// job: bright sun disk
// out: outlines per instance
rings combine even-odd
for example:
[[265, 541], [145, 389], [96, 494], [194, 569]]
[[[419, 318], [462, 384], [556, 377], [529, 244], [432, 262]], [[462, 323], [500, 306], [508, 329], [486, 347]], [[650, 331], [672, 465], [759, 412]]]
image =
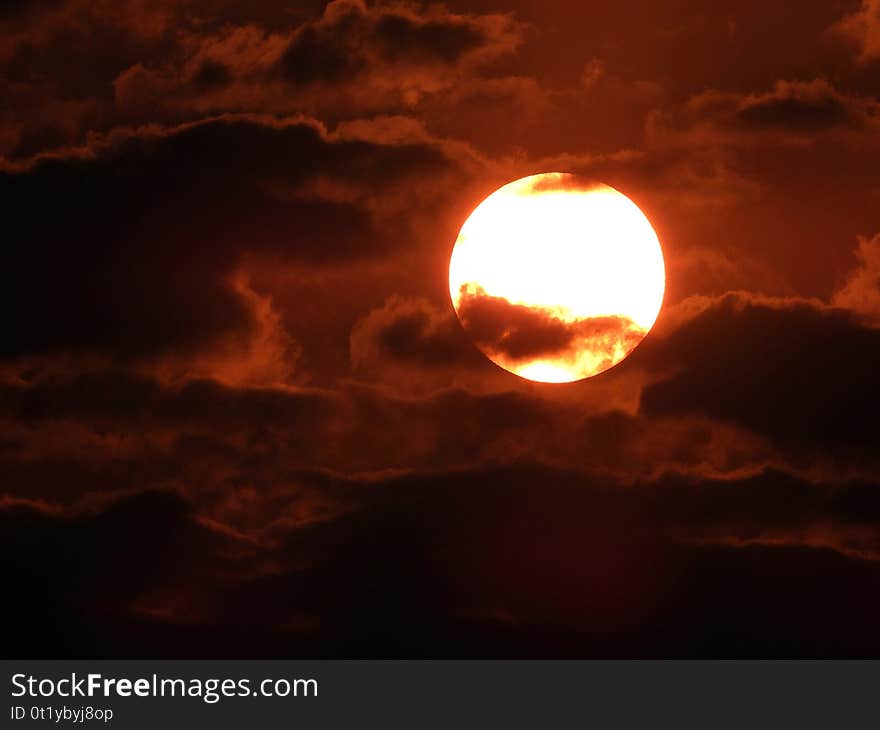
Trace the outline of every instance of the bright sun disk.
[[629, 198], [605, 184], [583, 184], [575, 176], [562, 173], [547, 173], [519, 179], [495, 191], [474, 210], [460, 230], [450, 261], [449, 278], [451, 299], [463, 325], [483, 352], [498, 365], [522, 377], [543, 382], [568, 382], [596, 375], [623, 360], [651, 329], [659, 313], [665, 289], [665, 268], [659, 241], [649, 221]]

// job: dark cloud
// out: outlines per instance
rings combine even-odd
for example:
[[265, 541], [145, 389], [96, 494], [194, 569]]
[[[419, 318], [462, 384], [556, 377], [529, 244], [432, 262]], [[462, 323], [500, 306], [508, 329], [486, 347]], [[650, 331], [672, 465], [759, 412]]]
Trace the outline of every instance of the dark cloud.
[[769, 301], [731, 294], [716, 301], [664, 339], [646, 343], [639, 356], [662, 358], [668, 363], [677, 363], [676, 373], [645, 388], [642, 395], [641, 410], [648, 415], [697, 413], [739, 424], [783, 442], [808, 443], [816, 447], [852, 445], [871, 449], [880, 435], [876, 415], [880, 402], [873, 363], [880, 355], [880, 330], [868, 327], [850, 312], [804, 301]]
[[[300, 502], [286, 490], [303, 470], [326, 470], [338, 474], [376, 473], [391, 469], [472, 469], [488, 463], [527, 461], [596, 470], [628, 483], [669, 470], [707, 475], [741, 474], [773, 462], [775, 455], [758, 437], [699, 418], [648, 418], [623, 411], [637, 394], [626, 385], [617, 394], [614, 382], [601, 386], [587, 381], [558, 400], [546, 397], [550, 392], [494, 368], [472, 347], [473, 362], [451, 366], [395, 361], [388, 355], [374, 362], [366, 377], [376, 385], [337, 384], [330, 388], [234, 386], [203, 378], [166, 383], [146, 376], [103, 372], [76, 375], [64, 367], [37, 376], [31, 382], [8, 384], [0, 392], [0, 461], [10, 495], [70, 500], [82, 491], [110, 491], [172, 485], [188, 494], [197, 492], [201, 504], [222, 502], [245, 486], [256, 490], [252, 502], [256, 508], [268, 494], [286, 493], [291, 509]], [[494, 375], [458, 382], [465, 364], [473, 372]]]
[[485, 294], [463, 291], [459, 302], [458, 313], [463, 325], [479, 347], [493, 353], [497, 352], [516, 360], [529, 359], [546, 355], [555, 355], [570, 349], [576, 334], [576, 328], [571, 324], [562, 320], [543, 310], [522, 305], [515, 305], [501, 297], [493, 297]]
[[[196, 0], [180, 3], [85, 3], [80, 0], [34, 3], [8, 13], [9, 24], [0, 40], [0, 67], [7, 82], [21, 87], [36, 103], [13, 103], [0, 121], [0, 152], [19, 159], [40, 151], [85, 141], [89, 131], [106, 131], [117, 126], [160, 122], [168, 124], [200, 119], [209, 113], [238, 112], [284, 114], [322, 112], [327, 120], [355, 118], [360, 111], [386, 112], [410, 108], [422, 97], [449, 88], [460, 74], [480, 73], [483, 64], [511, 52], [521, 40], [521, 26], [508, 15], [455, 13], [418, 4], [375, 4], [346, 0], [276, 12], [264, 4], [248, 9]], [[75, 118], [59, 110], [74, 103], [87, 108]], [[77, 64], [69, 63], [69, 48], [77, 48]]]
[[0, 19], [7, 21], [21, 16], [38, 12], [59, 4], [64, 0], [7, 0], [0, 8]]
[[[147, 492], [116, 502], [105, 509], [68, 518], [19, 507], [0, 511], [0, 537], [6, 546], [3, 569], [21, 590], [20, 598], [4, 606], [4, 619], [11, 625], [43, 626], [38, 643], [55, 644], [59, 651], [76, 651], [87, 643], [99, 648], [102, 623], [112, 627], [121, 612], [130, 614], [133, 603], [159, 595], [177, 595], [190, 582], [204, 583], [214, 571], [210, 559], [228, 545], [230, 539], [198, 524], [189, 505], [171, 493]], [[18, 647], [18, 653], [41, 652], [31, 641]], [[19, 550], [28, 557], [22, 561], [15, 553]]]
[[[513, 49], [518, 41], [517, 26], [508, 17], [487, 15], [481, 16], [452, 14], [441, 10], [423, 14], [417, 6], [367, 5], [356, 0], [337, 0], [328, 4], [322, 18], [299, 29], [280, 58], [279, 69], [287, 80], [301, 84], [320, 82], [342, 83], [351, 81], [367, 71], [376, 73], [391, 64], [403, 75], [424, 67], [442, 66], [453, 67], [469, 54], [485, 51], [495, 54]], [[413, 83], [416, 88], [420, 85], [417, 79]]]
[[321, 81], [339, 82], [350, 77], [365, 68], [365, 62], [352, 56], [351, 52], [335, 43], [333, 38], [322, 38], [314, 28], [305, 28], [297, 36], [284, 53], [280, 61], [280, 67], [286, 79], [294, 83], [306, 84]]
[[[347, 464], [356, 463], [357, 455], [349, 445], [351, 431], [360, 427], [348, 424], [354, 408], [343, 395], [332, 392], [290, 387], [237, 387], [201, 378], [170, 384], [133, 374], [98, 372], [78, 375], [63, 371], [29, 384], [7, 385], [0, 389], [0, 461], [7, 477], [6, 492], [21, 498], [38, 495], [67, 503], [75, 502], [84, 494], [111, 494], [123, 491], [173, 487], [225, 513], [224, 504], [235, 501], [240, 490], [259, 489], [260, 498], [253, 508], [260, 512], [280, 487], [286, 492], [285, 509], [308, 510], [324, 502], [297, 499], [298, 472], [322, 464], [343, 468], [338, 450], [348, 448]], [[276, 506], [276, 515], [285, 511]]]
[[[279, 522], [254, 539], [199, 518], [190, 504], [171, 493], [146, 493], [124, 498], [100, 509], [65, 518], [20, 503], [0, 510], [5, 574], [24, 587], [3, 609], [18, 629], [7, 647], [9, 655], [46, 655], [60, 650], [85, 655], [213, 656], [244, 657], [307, 651], [312, 656], [455, 657], [503, 656], [530, 657], [864, 656], [880, 648], [874, 616], [878, 608], [877, 561], [793, 538], [798, 528], [816, 525], [816, 507], [841, 530], [877, 517], [877, 501], [865, 486], [829, 493], [771, 472], [749, 482], [682, 484], [676, 480], [626, 490], [573, 473], [529, 467], [401, 477], [384, 482], [362, 482], [358, 491], [371, 493], [365, 505], [343, 515], [298, 526]], [[745, 538], [742, 525], [760, 516], [760, 524], [781, 526], [781, 532]], [[696, 536], [683, 541], [668, 532], [684, 522]]]
[[441, 151], [425, 145], [393, 145], [331, 140], [314, 125], [303, 122], [278, 123], [232, 117], [167, 130], [121, 131], [83, 153], [38, 159], [27, 168], [0, 173], [0, 192], [9, 208], [5, 224], [11, 247], [3, 276], [5, 329], [12, 333], [0, 348], [5, 357], [53, 351], [96, 351], [124, 357], [197, 349], [225, 334], [246, 331], [253, 325], [253, 312], [232, 282], [244, 255], [273, 257], [282, 263], [324, 266], [368, 259], [388, 251], [391, 239], [377, 232], [369, 212], [356, 204], [322, 199], [302, 188], [318, 176], [368, 190], [380, 180], [389, 184], [450, 166]]
[[659, 141], [683, 141], [687, 136], [692, 144], [748, 147], [753, 145], [787, 143], [799, 144], [835, 132], [847, 132], [855, 139], [867, 138], [876, 134], [880, 120], [880, 108], [871, 97], [844, 92], [823, 78], [810, 81], [776, 81], [771, 90], [759, 93], [737, 93], [715, 90], [704, 91], [692, 97], [682, 106], [655, 111], [650, 120], [650, 133]]
[[4, 417], [23, 424], [62, 419], [88, 423], [106, 429], [118, 425], [139, 423], [144, 430], [158, 426], [184, 428], [193, 424], [217, 426], [222, 423], [226, 430], [258, 424], [262, 427], [283, 425], [287, 428], [320, 428], [333, 412], [334, 402], [330, 395], [316, 391], [273, 388], [238, 388], [207, 380], [190, 380], [178, 386], [166, 386], [153, 379], [120, 372], [98, 372], [33, 384], [7, 385], [0, 389], [0, 411]]
[[605, 187], [601, 182], [584, 175], [569, 173], [564, 173], [551, 177], [541, 177], [531, 185], [530, 190], [536, 193], [551, 192], [559, 190], [564, 190], [587, 191]]
[[[79, 493], [110, 491], [172, 485], [186, 493], [199, 495], [200, 503], [221, 503], [243, 486], [255, 489], [255, 505], [282, 489], [290, 507], [299, 502], [286, 488], [300, 482], [299, 472], [318, 469], [344, 474], [391, 469], [467, 467], [489, 460], [509, 461], [525, 454], [536, 455], [571, 429], [578, 416], [570, 407], [544, 402], [525, 391], [476, 394], [460, 389], [448, 389], [418, 397], [395, 395], [383, 389], [352, 385], [327, 389], [279, 387], [238, 387], [204, 379], [168, 384], [141, 375], [101, 372], [77, 375], [64, 370], [27, 383], [8, 384], [0, 390], [0, 457], [9, 495], [71, 500]], [[544, 429], [537, 437], [531, 431], [537, 423]]]
[[487, 29], [481, 28], [479, 23], [460, 18], [433, 20], [423, 20], [402, 15], [386, 14], [376, 22], [376, 35], [381, 47], [381, 54], [393, 63], [403, 60], [418, 63], [430, 63], [435, 62], [454, 63], [465, 54], [480, 47], [489, 40], [486, 33]]
[[199, 66], [193, 80], [196, 86], [201, 89], [212, 89], [221, 88], [229, 84], [232, 80], [232, 76], [229, 68], [221, 62], [205, 60]]
[[357, 369], [387, 367], [395, 363], [430, 368], [466, 367], [475, 363], [473, 348], [456, 320], [450, 303], [445, 309], [435, 306], [426, 300], [395, 297], [386, 302], [382, 307], [371, 312], [355, 326], [352, 332], [350, 345], [353, 366]]
[[[172, 53], [176, 44], [175, 31], [189, 26], [191, 20], [178, 16], [167, 2], [119, 4], [106, 1], [59, 0], [51, 2], [31, 2], [26, 10], [9, 17], [0, 37], [0, 66], [6, 79], [39, 89], [45, 103], [55, 106], [61, 100], [91, 100], [101, 107], [112, 104], [114, 79], [120, 71], [145, 59]], [[32, 118], [26, 111], [13, 106], [11, 117], [27, 124]], [[78, 63], [69, 63], [71, 51], [75, 48]], [[63, 129], [66, 123], [60, 119], [56, 129]], [[100, 122], [97, 116], [89, 120], [93, 124]]]
[[481, 292], [463, 291], [457, 311], [463, 326], [479, 347], [489, 353], [497, 354], [514, 361], [519, 361], [566, 354], [570, 350], [587, 350], [599, 354], [608, 353], [608, 361], [612, 359], [616, 346], [628, 352], [642, 339], [643, 331], [627, 318], [618, 316], [596, 317], [568, 322], [541, 308], [512, 304], [504, 298], [489, 296]]
[[812, 94], [798, 93], [796, 89], [786, 89], [786, 93], [749, 100], [737, 111], [736, 116], [743, 123], [757, 127], [774, 127], [807, 131], [828, 128], [847, 123], [851, 118], [843, 101], [828, 88], [818, 88]]

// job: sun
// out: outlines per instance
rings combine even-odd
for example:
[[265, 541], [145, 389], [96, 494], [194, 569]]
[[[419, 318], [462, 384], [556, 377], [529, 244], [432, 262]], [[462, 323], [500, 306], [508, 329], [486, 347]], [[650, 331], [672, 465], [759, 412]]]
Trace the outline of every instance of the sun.
[[660, 243], [648, 219], [627, 196], [602, 183], [586, 183], [576, 176], [564, 173], [545, 173], [522, 178], [500, 188], [483, 200], [463, 224], [453, 249], [449, 270], [450, 293], [458, 318], [478, 348], [497, 365], [523, 378], [544, 382], [569, 382], [595, 376], [622, 361], [648, 333], [660, 312], [665, 289], [665, 267]]

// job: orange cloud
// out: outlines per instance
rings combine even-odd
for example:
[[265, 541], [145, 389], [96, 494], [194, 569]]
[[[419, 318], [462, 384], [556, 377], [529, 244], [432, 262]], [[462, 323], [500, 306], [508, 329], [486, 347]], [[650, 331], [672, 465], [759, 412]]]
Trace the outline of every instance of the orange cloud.
[[858, 264], [855, 270], [851, 272], [845, 284], [833, 297], [833, 304], [852, 310], [880, 325], [880, 233], [872, 238], [860, 237], [856, 254]]
[[880, 58], [880, 0], [863, 0], [859, 9], [845, 16], [832, 27], [832, 32], [841, 36], [850, 42], [857, 52], [859, 60], [863, 62], [871, 62]]

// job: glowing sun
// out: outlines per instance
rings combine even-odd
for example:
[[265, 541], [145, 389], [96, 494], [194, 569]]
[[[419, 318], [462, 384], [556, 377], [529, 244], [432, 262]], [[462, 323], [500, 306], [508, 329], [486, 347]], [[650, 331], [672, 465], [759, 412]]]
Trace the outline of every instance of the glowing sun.
[[607, 370], [627, 357], [653, 326], [661, 308], [665, 286], [664, 260], [658, 238], [647, 218], [629, 198], [607, 185], [583, 182], [576, 176], [563, 173], [547, 173], [521, 178], [498, 189], [479, 204], [462, 226], [451, 256], [449, 275], [451, 299], [462, 325], [482, 352], [496, 364], [526, 379], [545, 382], [568, 382], [590, 377]]

